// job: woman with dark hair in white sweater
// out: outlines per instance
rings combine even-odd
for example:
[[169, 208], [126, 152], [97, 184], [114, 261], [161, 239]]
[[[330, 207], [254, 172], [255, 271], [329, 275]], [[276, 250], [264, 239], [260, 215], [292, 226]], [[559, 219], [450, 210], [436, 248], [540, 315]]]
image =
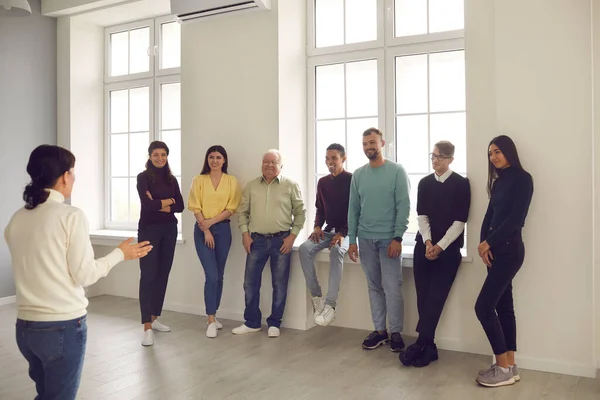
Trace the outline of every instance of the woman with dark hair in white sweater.
[[122, 261], [144, 257], [153, 248], [146, 242], [131, 244], [133, 239], [126, 240], [105, 257], [96, 260], [90, 240], [88, 222], [83, 212], [77, 208], [63, 203], [70, 197], [75, 179], [74, 171], [75, 157], [70, 151], [57, 146], [43, 145], [38, 147], [31, 153], [27, 167], [31, 180], [24, 192], [25, 207], [14, 214], [5, 230], [5, 238], [11, 254], [16, 289], [17, 309], [16, 338], [19, 349], [29, 364], [29, 376], [35, 382], [39, 400], [75, 400], [80, 380], [87, 340], [86, 309], [88, 303], [83, 287], [89, 286], [108, 274], [115, 265]]

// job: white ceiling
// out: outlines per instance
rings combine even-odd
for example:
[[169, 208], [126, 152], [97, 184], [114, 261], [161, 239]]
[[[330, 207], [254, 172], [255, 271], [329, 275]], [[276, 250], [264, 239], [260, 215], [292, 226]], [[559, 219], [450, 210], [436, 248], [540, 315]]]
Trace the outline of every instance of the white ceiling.
[[111, 6], [95, 11], [82, 13], [74, 16], [73, 17], [80, 21], [89, 23], [100, 26], [109, 26], [121, 24], [170, 14], [170, 0], [134, 0], [132, 2], [116, 6]]

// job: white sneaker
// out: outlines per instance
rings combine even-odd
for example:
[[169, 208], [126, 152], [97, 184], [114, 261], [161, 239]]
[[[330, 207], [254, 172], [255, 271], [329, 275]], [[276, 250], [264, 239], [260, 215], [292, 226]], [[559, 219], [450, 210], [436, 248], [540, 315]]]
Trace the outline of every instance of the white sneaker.
[[311, 299], [313, 307], [313, 320], [322, 313], [324, 309], [324, 305], [325, 301], [323, 297], [316, 296]]
[[152, 323], [152, 329], [161, 332], [170, 332], [171, 330], [171, 328], [170, 327], [163, 324], [157, 319]]
[[276, 327], [272, 326], [268, 328], [268, 337], [271, 338], [275, 338], [280, 336], [280, 329]]
[[149, 329], [144, 332], [144, 337], [142, 343], [143, 346], [151, 346], [154, 344], [153, 331], [152, 329]]
[[259, 328], [252, 328], [248, 327], [244, 324], [240, 326], [233, 329], [232, 332], [235, 335], [242, 335], [246, 334], [260, 331], [261, 330], [260, 326]]
[[315, 323], [320, 326], [327, 326], [331, 324], [335, 319], [335, 309], [329, 305], [326, 305], [323, 311], [320, 315], [315, 318]]
[[212, 323], [207, 326], [206, 336], [209, 338], [216, 338], [217, 336], [218, 330], [217, 326], [215, 322]]
[[223, 326], [215, 317], [215, 321], [216, 327], [219, 331], [220, 330], [224, 327]]

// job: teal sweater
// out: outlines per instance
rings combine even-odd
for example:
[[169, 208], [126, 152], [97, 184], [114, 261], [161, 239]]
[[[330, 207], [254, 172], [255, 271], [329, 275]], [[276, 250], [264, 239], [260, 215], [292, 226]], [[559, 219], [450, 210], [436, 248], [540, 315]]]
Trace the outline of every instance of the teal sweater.
[[367, 164], [353, 172], [351, 183], [348, 219], [349, 237], [350, 244], [356, 244], [357, 236], [363, 239], [376, 239], [383, 240], [403, 236], [407, 229], [410, 210], [410, 184], [408, 176], [405, 170], [402, 166], [387, 159], [382, 167], [374, 168]]

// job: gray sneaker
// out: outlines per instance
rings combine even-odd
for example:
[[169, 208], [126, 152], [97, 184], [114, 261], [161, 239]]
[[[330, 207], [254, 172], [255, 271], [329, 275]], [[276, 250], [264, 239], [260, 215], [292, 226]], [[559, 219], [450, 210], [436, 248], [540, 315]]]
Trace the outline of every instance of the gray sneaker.
[[488, 370], [485, 374], [478, 376], [476, 380], [480, 385], [488, 387], [498, 387], [502, 386], [511, 385], [515, 383], [513, 372], [510, 368], [507, 372], [503, 372], [499, 366], [495, 365]]
[[514, 380], [517, 382], [520, 381], [519, 368], [518, 370], [517, 364], [515, 364], [510, 368], [512, 371]]

